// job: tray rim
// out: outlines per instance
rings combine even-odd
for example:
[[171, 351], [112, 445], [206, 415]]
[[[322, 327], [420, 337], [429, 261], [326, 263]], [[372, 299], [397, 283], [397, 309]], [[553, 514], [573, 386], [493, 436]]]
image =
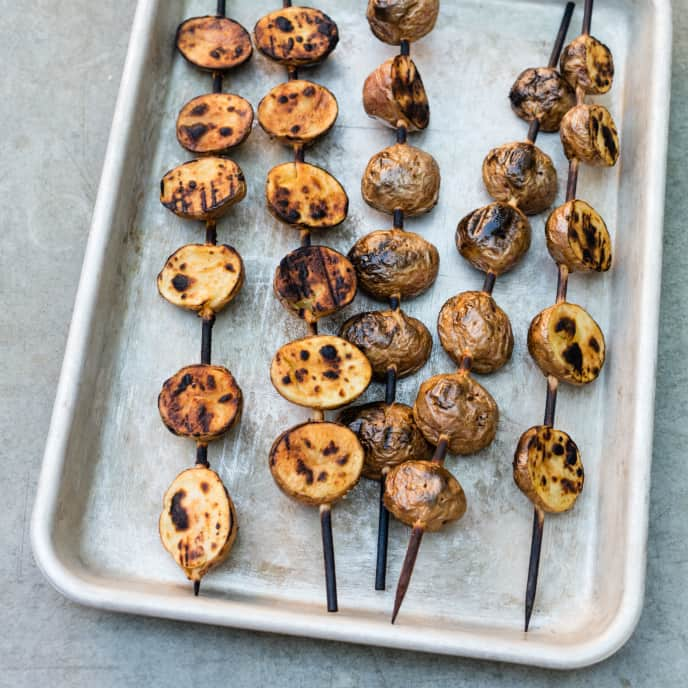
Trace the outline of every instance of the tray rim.
[[654, 415], [654, 403], [661, 287], [662, 245], [671, 85], [672, 0], [648, 0], [655, 15], [654, 44], [664, 46], [653, 65], [650, 99], [668, 106], [652, 110], [648, 128], [649, 144], [660, 164], [655, 164], [644, 211], [645, 226], [659, 227], [642, 258], [643, 283], [640, 292], [640, 347], [644, 364], [637, 371], [633, 446], [644, 459], [639, 470], [628, 478], [629, 498], [626, 516], [628, 539], [624, 560], [625, 587], [617, 610], [602, 632], [582, 642], [553, 644], [532, 635], [515, 640], [496, 638], [485, 644], [484, 634], [459, 630], [448, 632], [424, 628], [421, 635], [412, 627], [394, 626], [374, 620], [366, 623], [341, 611], [336, 620], [325, 614], [318, 615], [238, 601], [155, 594], [110, 584], [108, 580], [75, 570], [63, 560], [52, 536], [60, 484], [79, 391], [81, 362], [86, 354], [95, 310], [99, 269], [102, 264], [116, 206], [116, 196], [109, 191], [120, 186], [136, 100], [129, 95], [139, 91], [152, 26], [161, 0], [138, 0], [130, 37], [79, 282], [40, 473], [31, 522], [31, 543], [36, 563], [47, 580], [70, 601], [100, 609], [276, 633], [539, 666], [554, 669], [581, 668], [602, 661], [620, 649], [634, 632], [643, 608]]

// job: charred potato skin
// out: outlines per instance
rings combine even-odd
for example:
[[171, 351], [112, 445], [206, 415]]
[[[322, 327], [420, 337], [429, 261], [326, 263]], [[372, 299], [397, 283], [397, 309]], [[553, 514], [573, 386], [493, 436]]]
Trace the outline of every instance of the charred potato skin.
[[583, 103], [571, 109], [562, 120], [560, 131], [560, 135], [565, 154], [568, 159], [577, 158], [582, 161], [593, 166], [604, 166], [611, 167], [615, 165], [619, 156], [619, 142], [618, 131], [609, 111], [601, 105]]
[[614, 72], [613, 56], [609, 48], [590, 35], [580, 35], [564, 48], [560, 61], [561, 73], [574, 88], [579, 87], [583, 89], [586, 94], [595, 95], [607, 93], [612, 87]]
[[562, 118], [576, 103], [575, 91], [556, 69], [547, 67], [526, 69], [518, 76], [511, 89], [509, 96], [512, 109], [517, 116], [529, 122], [535, 120], [539, 121], [541, 130], [545, 132], [553, 132], [558, 131]]
[[[249, 34], [239, 23], [226, 17], [210, 16], [189, 18], [181, 23], [177, 30], [175, 43], [179, 51], [188, 62], [205, 71], [224, 71], [237, 67], [250, 59], [252, 55], [252, 46]], [[202, 47], [197, 51], [195, 41], [199, 41]], [[202, 49], [203, 55], [198, 54]]]
[[390, 45], [399, 45], [403, 39], [412, 42], [417, 41], [428, 33], [434, 28], [439, 11], [439, 0], [368, 0], [367, 17], [371, 30], [378, 39]]

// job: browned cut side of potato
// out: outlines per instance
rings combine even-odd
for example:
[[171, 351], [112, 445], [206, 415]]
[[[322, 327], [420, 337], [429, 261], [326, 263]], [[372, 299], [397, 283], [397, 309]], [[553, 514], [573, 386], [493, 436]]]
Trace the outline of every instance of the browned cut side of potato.
[[177, 47], [186, 60], [197, 67], [207, 71], [222, 71], [231, 69], [240, 65], [250, 59], [252, 52], [252, 47], [250, 37], [246, 29], [237, 22], [225, 17], [211, 16], [191, 18], [183, 22], [177, 29], [176, 43]]
[[296, 249], [283, 258], [276, 271], [274, 279], [274, 290], [280, 301], [287, 309], [306, 321], [312, 323], [323, 317], [331, 315], [345, 307], [355, 298], [357, 287], [355, 271], [352, 264], [346, 257], [334, 250], [324, 246], [309, 246]]
[[289, 162], [273, 167], [268, 174], [266, 189], [267, 208], [279, 221], [298, 227], [313, 229], [327, 229], [342, 223], [347, 217], [349, 200], [344, 188], [331, 174], [321, 168], [307, 163]]
[[261, 18], [254, 27], [254, 38], [257, 49], [269, 58], [286, 66], [303, 67], [314, 65], [324, 61], [335, 48], [339, 39], [338, 28], [331, 18], [319, 10], [307, 7], [288, 7], [273, 12]]
[[368, 22], [373, 33], [379, 40], [392, 45], [399, 45], [402, 40], [412, 42], [421, 38], [431, 31], [435, 25], [439, 11], [439, 0], [368, 0], [367, 13]]
[[566, 156], [570, 159], [575, 158], [594, 166], [615, 166], [619, 156], [619, 139], [617, 129], [612, 117], [608, 110], [602, 106], [591, 104], [580, 104], [568, 112], [561, 122], [560, 135]]
[[528, 429], [522, 436], [515, 453], [513, 465], [513, 473], [516, 484], [534, 505], [549, 513], [561, 513], [570, 510], [582, 491], [584, 483], [584, 471], [578, 447], [565, 432], [546, 426], [539, 426]]
[[326, 410], [339, 408], [351, 402], [360, 396], [369, 385], [372, 375], [370, 363], [362, 352], [344, 339], [335, 336], [321, 335], [293, 341], [281, 347], [273, 359], [270, 372], [272, 383], [281, 396], [295, 404], [309, 408]]
[[355, 434], [342, 424], [328, 422], [309, 422], [289, 429], [280, 435], [273, 444], [269, 456], [269, 464], [272, 475], [279, 488], [287, 495], [309, 505], [331, 504], [345, 496], [359, 481], [363, 462], [363, 449]]
[[593, 271], [604, 272], [610, 269], [612, 261], [612, 246], [611, 239], [604, 220], [589, 204], [581, 200], [572, 200], [554, 210], [547, 220], [545, 232], [548, 249], [553, 259], [558, 263], [566, 265], [570, 271]]
[[326, 134], [333, 127], [338, 115], [338, 104], [334, 95], [326, 88], [316, 83], [304, 80], [292, 80], [274, 87], [261, 101], [258, 107], [258, 119], [261, 126], [270, 136], [287, 145], [311, 143]]
[[614, 75], [614, 66], [612, 54], [608, 47], [590, 35], [580, 35], [564, 48], [560, 60], [561, 71], [564, 76], [573, 86], [582, 88], [586, 94], [594, 95], [606, 93], [611, 89]]
[[511, 89], [509, 96], [512, 108], [517, 116], [529, 122], [535, 120], [539, 121], [541, 130], [545, 132], [554, 132], [558, 130], [563, 117], [576, 103], [575, 91], [556, 69], [547, 67], [526, 69], [517, 78]]
[[238, 521], [233, 503], [219, 476], [209, 468], [198, 466], [179, 473], [164, 495], [162, 511], [159, 520], [159, 532], [163, 545], [191, 581], [199, 581], [212, 568], [226, 560], [232, 548], [238, 532]]
[[190, 244], [182, 247], [169, 257], [157, 279], [158, 292], [170, 303], [199, 313], [200, 317], [209, 318], [224, 308], [239, 293], [244, 281], [244, 268], [242, 258], [235, 249], [226, 245]]
[[184, 163], [166, 173], [161, 181], [161, 191], [160, 200], [163, 205], [177, 215], [184, 218], [205, 221], [221, 217], [234, 205], [242, 200], [246, 194], [246, 182], [242, 171], [236, 163], [226, 158], [212, 157], [204, 157]]
[[528, 346], [530, 354], [545, 375], [552, 375], [558, 379], [576, 385], [582, 385], [594, 381], [599, 375], [604, 364], [606, 352], [605, 341], [602, 331], [592, 317], [582, 308], [575, 304], [563, 302], [546, 309], [536, 316], [531, 323], [528, 336]]
[[191, 438], [201, 443], [206, 443], [219, 438], [228, 432], [239, 419], [242, 408], [242, 393], [232, 374], [225, 367], [208, 365], [191, 365], [183, 368], [164, 383], [158, 399], [158, 406], [161, 417], [166, 427], [173, 433], [179, 436]]

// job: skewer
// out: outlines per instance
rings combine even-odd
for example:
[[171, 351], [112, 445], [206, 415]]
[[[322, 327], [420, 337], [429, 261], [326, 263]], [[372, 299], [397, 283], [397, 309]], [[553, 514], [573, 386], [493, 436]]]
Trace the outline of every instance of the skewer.
[[320, 506], [320, 515], [326, 582], [327, 611], [333, 613], [338, 611], [336, 576], [333, 538], [331, 516], [331, 507], [328, 503]]

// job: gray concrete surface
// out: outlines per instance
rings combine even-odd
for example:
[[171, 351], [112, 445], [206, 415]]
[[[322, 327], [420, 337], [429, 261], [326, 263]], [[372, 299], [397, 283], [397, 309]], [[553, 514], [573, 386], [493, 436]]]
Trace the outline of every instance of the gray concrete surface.
[[569, 674], [195, 626], [102, 613], [68, 603], [43, 580], [32, 559], [29, 541], [29, 517], [59, 370], [135, 1], [93, 3], [86, 0], [35, 0], [31, 4], [34, 20], [28, 21], [25, 4], [0, 0], [0, 61], [2, 78], [0, 121], [5, 122], [0, 148], [4, 172], [0, 177], [1, 324], [0, 443], [3, 494], [0, 533], [0, 620], [0, 687], [45, 686], [55, 688], [84, 686], [169, 685], [228, 686], [291, 685], [345, 688], [359, 686], [470, 686], [474, 688], [526, 684], [530, 686], [667, 687], [688, 686], [688, 548], [688, 483], [683, 476], [688, 442], [686, 415], [688, 398], [686, 301], [688, 294], [686, 219], [688, 215], [688, 121], [688, 0], [675, 0], [675, 32], [671, 134], [669, 154], [664, 276], [646, 606], [638, 630], [622, 652], [597, 667]]

